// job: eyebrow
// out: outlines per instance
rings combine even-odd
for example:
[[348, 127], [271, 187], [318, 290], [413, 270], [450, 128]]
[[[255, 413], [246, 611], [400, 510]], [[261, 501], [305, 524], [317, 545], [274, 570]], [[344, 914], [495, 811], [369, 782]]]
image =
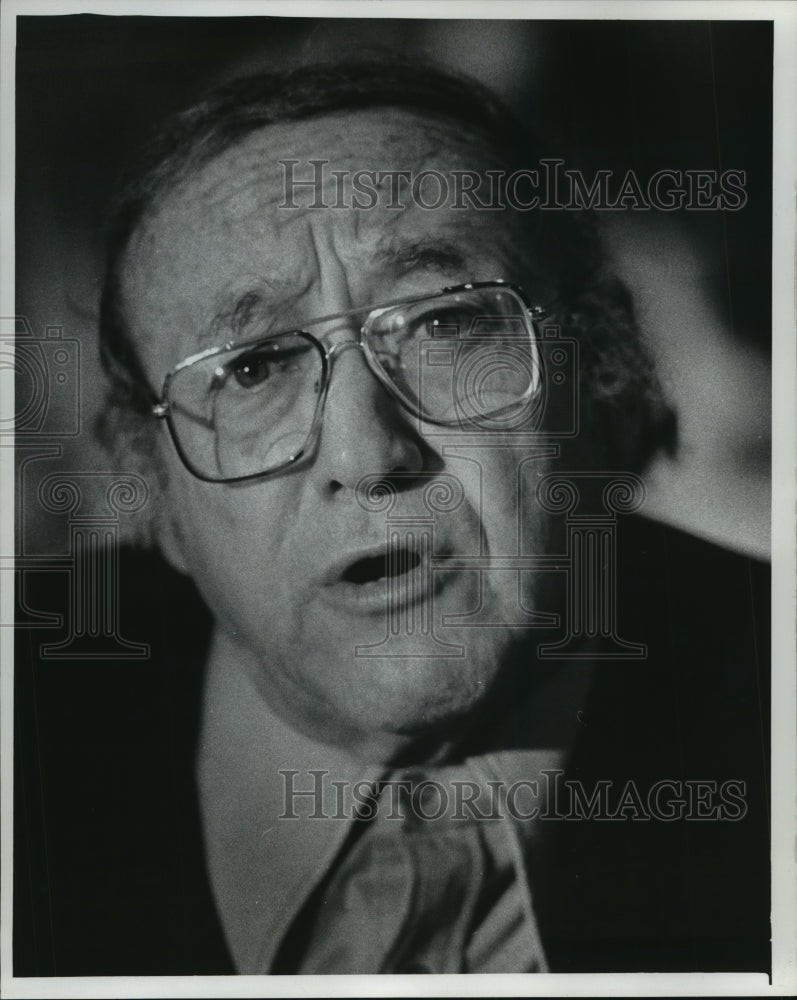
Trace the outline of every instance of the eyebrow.
[[463, 268], [467, 260], [456, 244], [439, 237], [428, 236], [409, 240], [403, 242], [393, 237], [377, 249], [377, 258], [387, 263], [396, 264], [407, 270], [418, 268], [435, 268], [441, 270], [455, 270]]
[[202, 340], [210, 344], [222, 341], [227, 342], [241, 339], [246, 328], [253, 318], [262, 313], [265, 298], [261, 290], [252, 289], [247, 291], [232, 302], [231, 306], [224, 305], [214, 316]]
[[[466, 257], [455, 243], [433, 236], [410, 239], [403, 241], [393, 236], [376, 249], [375, 260], [397, 267], [404, 272], [415, 270], [431, 269], [443, 272], [460, 270], [466, 265]], [[262, 290], [251, 289], [234, 301], [230, 307], [225, 306], [216, 313], [203, 340], [210, 344], [214, 342], [235, 342], [245, 338], [245, 332], [249, 323], [259, 315], [264, 315], [268, 302]], [[368, 302], [364, 306], [379, 304]]]

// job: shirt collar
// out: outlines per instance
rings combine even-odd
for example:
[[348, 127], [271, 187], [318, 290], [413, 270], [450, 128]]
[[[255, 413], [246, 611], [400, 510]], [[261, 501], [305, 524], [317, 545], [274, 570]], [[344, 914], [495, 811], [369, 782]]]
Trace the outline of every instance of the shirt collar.
[[[245, 975], [269, 973], [284, 933], [329, 868], [351, 829], [352, 795], [387, 774], [385, 767], [359, 761], [340, 747], [323, 744], [297, 732], [273, 713], [241, 664], [214, 643], [207, 671], [204, 718], [198, 750], [197, 773], [201, 816], [210, 881], [225, 936], [237, 970]], [[475, 772], [509, 783], [524, 779], [546, 767], [559, 767], [565, 758], [563, 749], [514, 749], [494, 751], [480, 757]], [[523, 836], [533, 836], [533, 824], [524, 824]], [[341, 800], [330, 782], [340, 782]], [[326, 792], [319, 804], [321, 789]]]

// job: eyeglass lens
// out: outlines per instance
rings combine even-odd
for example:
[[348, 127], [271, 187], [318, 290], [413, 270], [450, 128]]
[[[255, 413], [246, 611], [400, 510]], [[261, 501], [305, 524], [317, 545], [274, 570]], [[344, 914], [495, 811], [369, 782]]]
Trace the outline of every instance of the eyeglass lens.
[[[533, 419], [541, 376], [533, 332], [521, 300], [509, 289], [500, 286], [464, 290], [365, 312], [363, 329], [366, 353], [371, 364], [408, 410], [425, 420], [463, 430], [520, 428]], [[277, 335], [250, 346], [217, 353], [178, 370], [169, 387], [170, 416], [176, 443], [189, 467], [207, 479], [226, 480], [262, 474], [298, 458], [310, 442], [325, 378], [325, 353], [320, 343], [307, 333], [298, 331]]]

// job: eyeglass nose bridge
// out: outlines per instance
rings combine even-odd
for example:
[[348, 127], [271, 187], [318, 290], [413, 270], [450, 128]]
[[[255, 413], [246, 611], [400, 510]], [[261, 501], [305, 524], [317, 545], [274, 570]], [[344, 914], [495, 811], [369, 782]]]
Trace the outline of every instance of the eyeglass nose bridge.
[[327, 357], [331, 365], [334, 359], [338, 358], [344, 351], [350, 348], [360, 349], [367, 358], [367, 353], [365, 349], [365, 344], [361, 334], [358, 339], [354, 339], [350, 336], [345, 339], [335, 340], [331, 345], [327, 339], [328, 346], [325, 347]]
[[[357, 334], [352, 329], [347, 333], [335, 330], [318, 341], [324, 347], [328, 368], [326, 388], [322, 410], [325, 406], [326, 398], [334, 371], [336, 361], [348, 348], [361, 350], [367, 368], [386, 392], [405, 409], [413, 415], [417, 415], [417, 408], [413, 407], [410, 402], [404, 399], [400, 391], [387, 374], [375, 360], [367, 342], [365, 327], [361, 327]], [[335, 338], [331, 344], [330, 338]]]
[[323, 350], [326, 357], [330, 378], [334, 367], [335, 360], [349, 348], [360, 349], [365, 357], [367, 363], [370, 367], [368, 355], [365, 345], [364, 330], [361, 326], [358, 330], [354, 324], [349, 323], [342, 326], [336, 326], [324, 333], [315, 332], [311, 333]]
[[366, 365], [372, 371], [373, 367], [365, 343], [362, 331], [355, 337], [353, 330], [346, 334], [340, 334], [336, 331], [329, 336], [337, 338], [330, 344], [328, 337], [321, 341], [324, 347], [328, 366], [327, 382], [331, 381], [335, 368], [336, 362], [347, 349], [359, 349], [364, 357]]

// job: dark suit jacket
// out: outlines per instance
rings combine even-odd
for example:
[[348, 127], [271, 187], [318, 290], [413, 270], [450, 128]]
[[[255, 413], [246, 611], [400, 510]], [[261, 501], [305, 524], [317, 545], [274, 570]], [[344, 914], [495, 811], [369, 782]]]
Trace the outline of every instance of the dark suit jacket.
[[[768, 567], [644, 519], [626, 518], [620, 526], [619, 631], [624, 638], [648, 643], [645, 661], [602, 661], [580, 726], [569, 775], [589, 790], [603, 779], [621, 787], [631, 779], [643, 793], [656, 782], [743, 781], [745, 813], [739, 820], [559, 821], [550, 824], [549, 891], [539, 903], [541, 928], [552, 971], [769, 971], [768, 723], [769, 576]], [[53, 631], [24, 630], [17, 633], [16, 722], [14, 969], [17, 975], [232, 974], [204, 869], [192, 767], [209, 618], [192, 587], [151, 556], [123, 552], [122, 635], [152, 644], [148, 661], [50, 661], [40, 659], [39, 644], [59, 638]], [[66, 576], [53, 574], [28, 581], [25, 596], [28, 605], [46, 612], [66, 607]]]

